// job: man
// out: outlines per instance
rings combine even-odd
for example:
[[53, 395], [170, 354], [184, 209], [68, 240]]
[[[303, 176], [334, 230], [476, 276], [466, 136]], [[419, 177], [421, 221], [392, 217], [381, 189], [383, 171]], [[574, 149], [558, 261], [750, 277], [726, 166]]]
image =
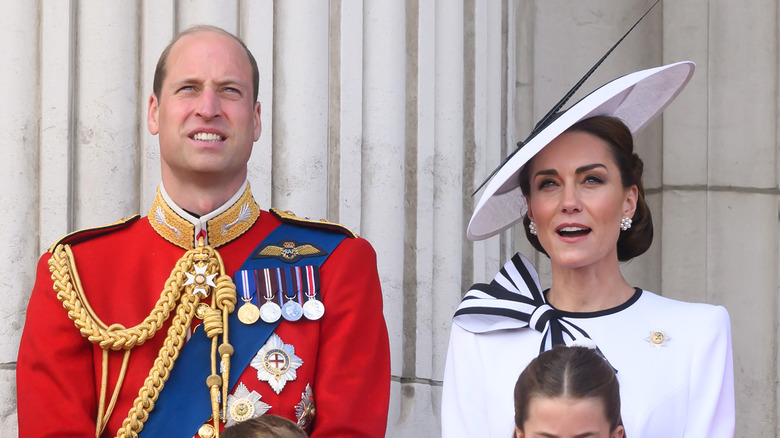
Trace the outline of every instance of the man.
[[17, 365], [19, 436], [215, 436], [223, 427], [268, 413], [288, 417], [313, 436], [384, 436], [389, 398], [389, 349], [374, 252], [368, 243], [338, 225], [299, 219], [277, 211], [261, 211], [253, 199], [246, 179], [248, 158], [261, 131], [257, 65], [243, 42], [219, 28], [199, 26], [179, 34], [160, 56], [148, 108], [149, 132], [159, 135], [163, 181], [147, 218], [133, 217], [105, 227], [73, 233], [54, 245], [39, 263], [35, 288], [31, 297]]

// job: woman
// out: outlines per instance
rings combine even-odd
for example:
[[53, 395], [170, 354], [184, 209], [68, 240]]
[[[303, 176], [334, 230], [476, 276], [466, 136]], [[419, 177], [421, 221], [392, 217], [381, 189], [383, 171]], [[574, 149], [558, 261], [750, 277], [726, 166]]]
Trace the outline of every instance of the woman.
[[559, 346], [541, 354], [529, 364], [521, 374], [515, 386], [515, 438], [547, 437], [570, 438], [578, 437], [603, 438], [625, 438], [621, 417], [619, 386], [617, 378], [609, 364], [592, 349], [581, 347], [563, 347]]
[[477, 284], [467, 293], [454, 318], [445, 372], [442, 405], [443, 436], [448, 437], [472, 436], [505, 437], [512, 431], [511, 383], [532, 358], [558, 344], [592, 343], [616, 370], [620, 381], [625, 430], [630, 437], [732, 437], [734, 425], [733, 377], [729, 318], [724, 307], [678, 302], [631, 286], [620, 273], [619, 262], [630, 260], [646, 251], [652, 240], [652, 222], [642, 186], [642, 161], [633, 151], [633, 135], [644, 127], [673, 100], [689, 80], [695, 66], [688, 61], [626, 75], [603, 86], [533, 133], [521, 149], [508, 159], [489, 182], [466, 231], [471, 239], [485, 239], [523, 220], [530, 243], [551, 258], [552, 282], [550, 290], [541, 293], [534, 267], [519, 253], [508, 262], [490, 284]]

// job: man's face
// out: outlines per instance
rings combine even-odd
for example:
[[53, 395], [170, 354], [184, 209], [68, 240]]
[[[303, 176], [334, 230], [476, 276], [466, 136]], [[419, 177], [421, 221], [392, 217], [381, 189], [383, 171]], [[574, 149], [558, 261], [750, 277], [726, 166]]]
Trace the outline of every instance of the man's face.
[[184, 36], [173, 46], [167, 61], [166, 73], [159, 96], [152, 95], [149, 100], [148, 127], [152, 135], [159, 134], [163, 181], [167, 184], [209, 183], [234, 187], [246, 178], [246, 165], [251, 153], [253, 142], [259, 138], [261, 130], [259, 103], [254, 102], [251, 67], [244, 49], [230, 37], [212, 32], [203, 32]]

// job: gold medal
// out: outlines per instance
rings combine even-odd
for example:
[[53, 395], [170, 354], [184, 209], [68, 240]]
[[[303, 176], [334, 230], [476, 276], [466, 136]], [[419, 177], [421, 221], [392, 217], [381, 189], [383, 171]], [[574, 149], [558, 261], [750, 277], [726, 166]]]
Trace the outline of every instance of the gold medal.
[[246, 302], [238, 309], [238, 317], [239, 321], [246, 325], [250, 325], [256, 323], [260, 316], [260, 311], [257, 306], [250, 302]]
[[216, 433], [214, 427], [210, 424], [204, 424], [199, 428], [198, 432], [198, 436], [201, 438], [212, 438], [216, 436]]
[[205, 303], [199, 303], [196, 309], [195, 315], [198, 319], [203, 320], [205, 317], [208, 311], [211, 310], [211, 306]]

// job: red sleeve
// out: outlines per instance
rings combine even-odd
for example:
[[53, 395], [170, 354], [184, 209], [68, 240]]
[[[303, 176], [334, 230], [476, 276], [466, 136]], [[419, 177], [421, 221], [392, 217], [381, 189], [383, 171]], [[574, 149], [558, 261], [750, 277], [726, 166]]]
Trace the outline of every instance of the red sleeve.
[[390, 387], [390, 356], [388, 335], [382, 308], [382, 296], [376, 264], [376, 254], [368, 242], [363, 239], [347, 239], [337, 247], [321, 268], [323, 300], [328, 318], [322, 320], [314, 392], [316, 411], [316, 418], [312, 438], [335, 437], [384, 437], [386, 432]]
[[17, 393], [19, 436], [27, 438], [44, 437], [86, 437], [95, 435], [95, 418], [97, 410], [92, 345], [81, 336], [54, 292], [48, 265], [49, 253], [40, 258], [37, 270], [35, 286], [29, 303], [17, 363]]

